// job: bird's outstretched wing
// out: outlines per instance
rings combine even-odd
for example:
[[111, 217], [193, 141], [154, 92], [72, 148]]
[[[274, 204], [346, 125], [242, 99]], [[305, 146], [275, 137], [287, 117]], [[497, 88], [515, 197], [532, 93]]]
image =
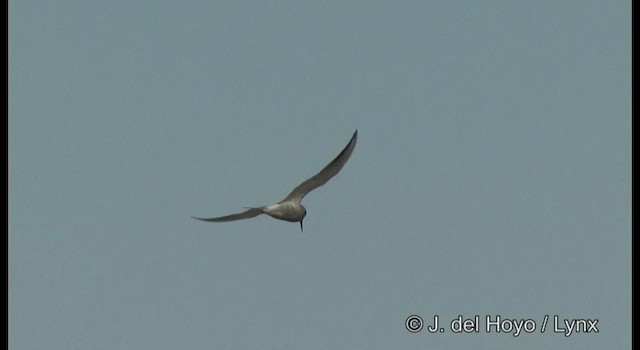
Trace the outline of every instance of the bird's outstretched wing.
[[201, 218], [192, 216], [192, 218], [197, 219], [202, 221], [213, 222], [224, 222], [252, 218], [262, 214], [261, 208], [250, 208], [243, 212], [215, 218]]
[[349, 142], [336, 158], [334, 159], [318, 173], [300, 184], [284, 199], [280, 203], [290, 201], [299, 203], [306, 194], [323, 185], [330, 179], [336, 175], [343, 167], [352, 154], [356, 144], [358, 131], [356, 130]]

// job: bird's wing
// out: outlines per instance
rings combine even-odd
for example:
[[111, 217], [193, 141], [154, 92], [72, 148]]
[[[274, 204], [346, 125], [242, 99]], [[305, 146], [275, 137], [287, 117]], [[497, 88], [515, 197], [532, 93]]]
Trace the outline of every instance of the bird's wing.
[[300, 184], [284, 199], [279, 203], [290, 201], [300, 202], [304, 196], [313, 190], [325, 184], [330, 179], [336, 175], [343, 167], [353, 152], [357, 141], [357, 129], [349, 142], [336, 158], [334, 159], [318, 173]]
[[261, 208], [251, 208], [243, 212], [215, 218], [201, 218], [192, 216], [192, 218], [197, 219], [202, 221], [213, 222], [225, 222], [238, 220], [252, 218], [262, 214]]

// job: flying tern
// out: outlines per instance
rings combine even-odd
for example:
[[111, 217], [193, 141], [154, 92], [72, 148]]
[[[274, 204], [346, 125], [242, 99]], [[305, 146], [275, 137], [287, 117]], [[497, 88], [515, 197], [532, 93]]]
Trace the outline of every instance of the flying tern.
[[357, 140], [357, 129], [348, 144], [345, 147], [335, 158], [319, 172], [296, 187], [282, 200], [275, 204], [258, 207], [246, 207], [247, 210], [239, 213], [213, 218], [208, 218], [192, 217], [199, 220], [210, 222], [225, 222], [251, 218], [264, 214], [268, 215], [276, 219], [292, 222], [300, 222], [301, 231], [303, 231], [303, 220], [307, 213], [306, 209], [301, 203], [303, 197], [313, 190], [323, 185], [340, 171], [349, 159], [354, 150]]

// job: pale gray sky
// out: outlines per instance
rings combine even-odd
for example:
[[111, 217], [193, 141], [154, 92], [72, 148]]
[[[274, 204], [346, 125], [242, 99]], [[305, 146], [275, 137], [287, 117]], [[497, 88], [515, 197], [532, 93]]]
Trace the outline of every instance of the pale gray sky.
[[[631, 294], [630, 131], [631, 92], [630, 1], [315, 1], [24, 1], [9, 2], [9, 348], [14, 349], [347, 349], [506, 348], [621, 349], [630, 347]], [[189, 216], [216, 216], [280, 200], [296, 185], [318, 171], [342, 149], [355, 129], [359, 129], [359, 143], [342, 173], [304, 199], [308, 211], [303, 235], [298, 225], [262, 217], [234, 223], [202, 223]], [[460, 315], [534, 320], [538, 329], [532, 334], [451, 333], [448, 322]], [[540, 329], [545, 315], [571, 319], [598, 319], [598, 333], [579, 333], [568, 337]], [[437, 334], [407, 332], [404, 320], [414, 313], [430, 322], [437, 313], [447, 331]]]

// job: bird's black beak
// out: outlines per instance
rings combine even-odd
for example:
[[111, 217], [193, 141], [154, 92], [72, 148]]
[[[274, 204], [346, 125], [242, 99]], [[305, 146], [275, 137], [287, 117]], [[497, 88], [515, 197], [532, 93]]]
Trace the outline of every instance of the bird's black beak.
[[303, 232], [303, 220], [300, 221], [301, 232]]

